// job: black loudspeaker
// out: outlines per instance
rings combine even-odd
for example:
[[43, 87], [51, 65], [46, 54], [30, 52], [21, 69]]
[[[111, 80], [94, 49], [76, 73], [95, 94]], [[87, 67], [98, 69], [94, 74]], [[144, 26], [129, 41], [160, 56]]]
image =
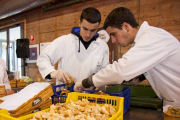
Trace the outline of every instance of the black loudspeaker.
[[29, 50], [29, 39], [24, 38], [22, 39], [17, 39], [16, 44], [17, 44], [16, 55], [17, 53], [17, 58], [29, 58], [29, 53], [30, 55]]

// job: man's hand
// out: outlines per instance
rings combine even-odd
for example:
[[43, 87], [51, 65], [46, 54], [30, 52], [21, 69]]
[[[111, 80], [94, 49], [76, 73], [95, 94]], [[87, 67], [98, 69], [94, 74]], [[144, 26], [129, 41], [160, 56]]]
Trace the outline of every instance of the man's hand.
[[61, 69], [54, 71], [50, 73], [51, 78], [54, 78], [59, 80], [60, 81], [64, 83], [67, 83], [67, 80], [69, 80], [69, 78], [65, 72]]
[[13, 94], [15, 92], [11, 89], [6, 89], [7, 96], [8, 95]]
[[146, 79], [143, 74], [142, 74], [138, 76], [129, 81], [129, 83], [134, 84], [132, 85], [136, 86], [141, 82]]
[[74, 91], [77, 92], [81, 92], [85, 89], [82, 84], [82, 81], [77, 81], [74, 86]]
[[[90, 87], [94, 86], [92, 78], [93, 76], [93, 74], [91, 75], [87, 78], [81, 81], [77, 81], [74, 87], [74, 91], [79, 92], [83, 91], [85, 88], [90, 88]], [[93, 88], [94, 88], [95, 87], [93, 87]]]

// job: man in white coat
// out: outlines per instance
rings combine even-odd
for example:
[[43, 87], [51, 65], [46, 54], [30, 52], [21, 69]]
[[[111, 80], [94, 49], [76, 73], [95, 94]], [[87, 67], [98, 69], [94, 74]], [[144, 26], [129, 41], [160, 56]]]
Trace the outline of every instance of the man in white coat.
[[0, 58], [0, 84], [4, 85], [5, 87], [5, 91], [3, 92], [4, 91], [0, 91], [0, 94], [5, 94], [10, 95], [8, 94], [13, 94], [14, 92], [11, 88], [8, 77], [6, 69], [6, 64], [4, 60]]
[[164, 108], [164, 112], [166, 112], [169, 106], [173, 106], [179, 108], [180, 108], [180, 59], [179, 61], [180, 53], [180, 42], [172, 35], [166, 31], [162, 29], [151, 26], [150, 27], [146, 21], [139, 26], [134, 16], [130, 10], [124, 7], [120, 7], [115, 9], [110, 13], [106, 19], [103, 27], [107, 32], [110, 36], [112, 42], [117, 44], [117, 45], [125, 47], [132, 43], [133, 47], [119, 59], [111, 64], [107, 65], [104, 69], [102, 69], [94, 75], [92, 75], [82, 81], [79, 81], [75, 84], [74, 89], [76, 91], [80, 91], [85, 88], [92, 86], [99, 87], [106, 85], [115, 84], [120, 84], [124, 81], [128, 81], [137, 76], [143, 74], [149, 82], [152, 87], [160, 99], [163, 100]]
[[[68, 78], [67, 74], [70, 74], [73, 78], [75, 82], [86, 78], [91, 74], [95, 73], [109, 64], [109, 49], [106, 43], [98, 37], [97, 31], [100, 23], [101, 21], [101, 15], [100, 13], [97, 9], [90, 7], [83, 10], [80, 19], [79, 26], [81, 27], [76, 27], [72, 28], [72, 30], [70, 34], [61, 36], [56, 39], [49, 45], [45, 48], [38, 58], [37, 63], [37, 65], [41, 74], [43, 78], [54, 78], [58, 79], [56, 84], [66, 83], [69, 78]], [[58, 70], [55, 70], [53, 65], [55, 65], [59, 60], [58, 66]]]

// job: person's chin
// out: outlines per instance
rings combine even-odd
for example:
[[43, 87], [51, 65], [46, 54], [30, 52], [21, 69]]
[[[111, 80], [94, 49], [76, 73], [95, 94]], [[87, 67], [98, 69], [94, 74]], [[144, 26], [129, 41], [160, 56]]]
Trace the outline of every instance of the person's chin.
[[91, 40], [87, 39], [84, 39], [85, 42], [89, 42]]

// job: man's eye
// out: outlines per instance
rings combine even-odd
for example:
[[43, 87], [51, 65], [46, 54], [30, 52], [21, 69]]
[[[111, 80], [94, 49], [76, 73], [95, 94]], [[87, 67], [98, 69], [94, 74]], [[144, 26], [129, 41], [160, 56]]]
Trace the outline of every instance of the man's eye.
[[89, 29], [83, 28], [84, 30], [88, 30]]
[[112, 36], [115, 36], [115, 33], [111, 33]]
[[91, 32], [95, 32], [97, 30], [91, 30]]

